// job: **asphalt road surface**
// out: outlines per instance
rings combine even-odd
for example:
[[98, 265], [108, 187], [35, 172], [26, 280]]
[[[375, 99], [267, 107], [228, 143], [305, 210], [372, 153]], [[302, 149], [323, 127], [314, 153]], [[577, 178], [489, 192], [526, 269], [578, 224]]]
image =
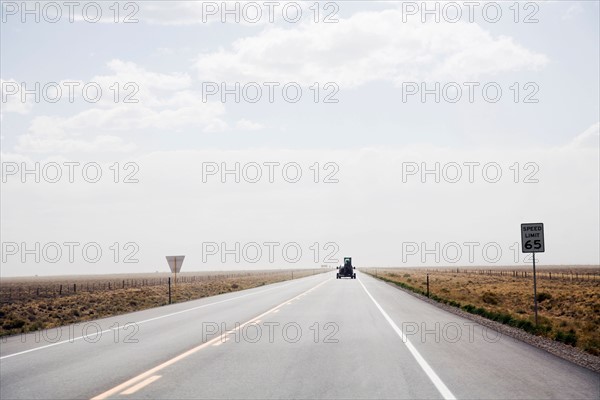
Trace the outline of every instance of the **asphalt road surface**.
[[119, 316], [2, 340], [0, 348], [0, 398], [5, 399], [115, 398], [124, 399], [250, 398], [437, 399], [600, 399], [600, 375], [432, 306], [369, 276], [357, 273], [357, 280], [336, 280], [334, 272], [305, 278]]

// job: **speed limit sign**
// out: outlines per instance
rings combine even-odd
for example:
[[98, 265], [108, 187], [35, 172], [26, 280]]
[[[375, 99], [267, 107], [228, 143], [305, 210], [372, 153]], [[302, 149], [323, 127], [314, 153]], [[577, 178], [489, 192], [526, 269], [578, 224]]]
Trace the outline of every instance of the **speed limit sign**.
[[544, 230], [543, 223], [525, 223], [521, 225], [521, 231], [522, 253], [537, 253], [545, 251], [544, 238]]

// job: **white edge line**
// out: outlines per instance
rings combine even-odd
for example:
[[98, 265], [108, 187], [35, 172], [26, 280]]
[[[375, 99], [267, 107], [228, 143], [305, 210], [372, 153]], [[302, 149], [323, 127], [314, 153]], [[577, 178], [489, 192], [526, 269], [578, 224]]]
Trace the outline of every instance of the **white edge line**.
[[[0, 357], [1, 360], [48, 348], [68, 343], [72, 343], [79, 340], [91, 337], [96, 337], [105, 333], [126, 328], [134, 324], [140, 325], [146, 323], [180, 314], [214, 305], [223, 303], [254, 295], [281, 288], [292, 284], [292, 281], [283, 285], [244, 295], [207, 304], [156, 317], [136, 322], [130, 322], [116, 328], [112, 328], [91, 334], [68, 339], [66, 340], [14, 353]], [[61, 326], [61, 332], [64, 327], [69, 327], [72, 325]], [[146, 311], [151, 309], [135, 311], [137, 312]], [[114, 316], [106, 318], [116, 318], [120, 316]], [[85, 321], [85, 323], [95, 322], [93, 321]]]
[[443, 397], [447, 400], [456, 400], [456, 398], [432, 368], [408, 339], [400, 328], [395, 323], [374, 298], [359, 278], [359, 282], [367, 294], [397, 334], [402, 340], [419, 365], [429, 378]]

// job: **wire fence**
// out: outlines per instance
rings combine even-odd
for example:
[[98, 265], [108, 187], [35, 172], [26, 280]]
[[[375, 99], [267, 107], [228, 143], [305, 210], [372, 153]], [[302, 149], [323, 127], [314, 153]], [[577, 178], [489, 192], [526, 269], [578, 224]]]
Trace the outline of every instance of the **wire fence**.
[[84, 292], [89, 293], [113, 291], [134, 288], [140, 288], [158, 286], [163, 286], [167, 287], [170, 279], [172, 284], [197, 284], [254, 277], [272, 277], [281, 276], [282, 280], [298, 278], [324, 272], [320, 269], [312, 269], [310, 270], [282, 270], [247, 272], [239, 272], [193, 275], [183, 275], [177, 276], [176, 281], [172, 278], [164, 276], [153, 278], [106, 279], [96, 278], [87, 280], [81, 279], [70, 281], [54, 281], [31, 283], [19, 282], [1, 283], [0, 288], [0, 303], [9, 303], [26, 300], [67, 296]]
[[[532, 270], [485, 269], [447, 268], [435, 269], [427, 268], [421, 269], [412, 269], [412, 271], [419, 272], [447, 274], [487, 275], [490, 276], [501, 276], [517, 278], [532, 278], [534, 274]], [[600, 281], [600, 271], [594, 271], [587, 272], [579, 271], [559, 271], [537, 270], [536, 275], [537, 279], [559, 280], [578, 281]], [[389, 269], [381, 269], [382, 271]]]

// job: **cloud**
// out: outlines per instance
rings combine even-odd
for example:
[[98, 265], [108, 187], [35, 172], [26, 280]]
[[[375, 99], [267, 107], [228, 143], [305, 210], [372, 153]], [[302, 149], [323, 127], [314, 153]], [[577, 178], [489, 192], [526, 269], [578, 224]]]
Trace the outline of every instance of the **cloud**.
[[19, 163], [26, 162], [31, 162], [31, 159], [25, 155], [17, 153], [9, 152], [4, 152], [0, 151], [0, 160], [3, 162], [15, 162]]
[[[113, 106], [119, 103], [143, 103], [147, 106], [159, 106], [164, 105], [164, 99], [168, 98], [167, 94], [185, 90], [191, 87], [192, 79], [188, 74], [179, 72], [165, 73], [151, 71], [133, 62], [113, 59], [105, 64], [110, 73], [102, 75], [96, 75], [85, 81], [70, 79], [61, 79], [61, 84], [64, 88], [61, 100], [68, 100], [67, 82], [74, 82], [79, 85], [74, 88], [75, 102], [84, 102], [82, 95], [84, 84], [99, 86], [101, 91], [98, 102], [86, 101], [85, 104], [92, 104], [98, 106]], [[96, 90], [90, 87], [88, 96], [93, 99], [96, 95]]]
[[237, 129], [242, 130], [251, 131], [255, 131], [263, 129], [264, 127], [262, 124], [245, 119], [240, 119], [242, 120], [237, 121], [236, 126]]
[[578, 2], [573, 2], [575, 3], [570, 4], [568, 8], [562, 17], [563, 20], [570, 20], [575, 18], [579, 15], [584, 12], [582, 5]]
[[203, 7], [206, 7], [205, 3], [213, 3], [215, 2], [194, 1], [190, 2], [170, 2], [166, 3], [160, 2], [153, 2], [145, 4], [140, 17], [146, 22], [151, 24], [166, 25], [183, 25], [202, 24], [204, 21], [209, 22], [219, 20], [219, 17], [215, 18], [213, 17], [209, 19], [207, 17], [203, 21]]
[[251, 27], [284, 20], [283, 11], [289, 2], [293, 8], [288, 11], [289, 19], [294, 20], [297, 9], [301, 9], [303, 18], [312, 18], [313, 14], [309, 9], [313, 3], [308, 3], [289, 1], [265, 2], [217, 1], [202, 1], [168, 2], [154, 1], [145, 3], [139, 14], [140, 20], [153, 25], [180, 26], [195, 25], [205, 25], [215, 23], [222, 23], [237, 24]]
[[27, 151], [39, 153], [69, 153], [82, 152], [86, 153], [109, 152], [130, 152], [136, 149], [136, 145], [130, 142], [126, 142], [120, 137], [109, 135], [99, 135], [90, 140], [71, 138], [73, 137], [55, 137], [51, 135], [22, 135], [19, 139], [16, 149], [19, 151]]
[[119, 105], [108, 109], [96, 108], [89, 109], [68, 117], [50, 116], [41, 116], [33, 118], [27, 133], [19, 136], [17, 147], [19, 151], [45, 152], [86, 151], [132, 151], [135, 146], [121, 138], [132, 132], [161, 130], [176, 131], [186, 128], [199, 130], [205, 132], [218, 132], [227, 129], [227, 123], [220, 118], [224, 113], [224, 106], [219, 103], [205, 103], [195, 94], [183, 92], [175, 95], [168, 102], [174, 106], [158, 109], [141, 105]]
[[570, 145], [571, 147], [580, 148], [587, 148], [599, 150], [600, 146], [600, 121], [591, 126], [583, 132], [576, 136], [572, 141]]
[[346, 87], [356, 87], [374, 81], [391, 81], [398, 85], [402, 82], [418, 80], [471, 79], [514, 71], [527, 70], [538, 70], [548, 63], [547, 56], [526, 49], [508, 36], [495, 37], [475, 23], [422, 23], [418, 21], [403, 23], [401, 9], [390, 9], [377, 12], [358, 12], [336, 24], [301, 23], [292, 30], [269, 25], [258, 34], [235, 40], [230, 48], [198, 55], [195, 66], [201, 79], [216, 81], [262, 81], [297, 82], [308, 85], [318, 82], [335, 82]]
[[103, 81], [114, 82], [116, 78], [120, 82], [132, 81], [137, 83], [142, 87], [151, 89], [170, 90], [181, 90], [189, 87], [191, 83], [191, 78], [188, 74], [182, 73], [176, 73], [166, 74], [149, 71], [133, 62], [128, 62], [117, 59], [113, 59], [107, 63], [107, 67], [113, 72], [113, 75], [103, 76], [97, 76], [92, 79], [94, 81]]
[[[198, 91], [191, 90], [192, 79], [189, 75], [182, 73], [172, 73], [168, 74], [150, 71], [134, 63], [115, 59], [106, 64], [111, 74], [94, 76], [89, 82], [94, 82], [100, 85], [102, 92], [101, 100], [96, 103], [87, 103], [80, 97], [76, 97], [75, 104], [86, 106], [84, 110], [68, 116], [42, 115], [33, 117], [26, 132], [18, 137], [16, 148], [19, 151], [29, 151], [39, 153], [85, 151], [113, 151], [126, 152], [134, 150], [137, 146], [124, 137], [133, 132], [165, 130], [174, 131], [193, 129], [203, 132], [218, 132], [228, 129], [228, 124], [224, 121], [225, 107], [221, 102], [205, 102]], [[114, 97], [115, 82], [121, 87], [117, 102]], [[125, 102], [126, 95], [132, 95], [131, 99], [137, 102]], [[136, 84], [135, 88], [127, 87], [128, 83]]]
[[[26, 96], [25, 101], [22, 101], [20, 91], [20, 83], [13, 79], [9, 79], [5, 80], [0, 78], [0, 88], [1, 108], [0, 119], [3, 113], [15, 113], [24, 115], [30, 113], [33, 107], [33, 96]], [[13, 94], [16, 90], [17, 92]]]

